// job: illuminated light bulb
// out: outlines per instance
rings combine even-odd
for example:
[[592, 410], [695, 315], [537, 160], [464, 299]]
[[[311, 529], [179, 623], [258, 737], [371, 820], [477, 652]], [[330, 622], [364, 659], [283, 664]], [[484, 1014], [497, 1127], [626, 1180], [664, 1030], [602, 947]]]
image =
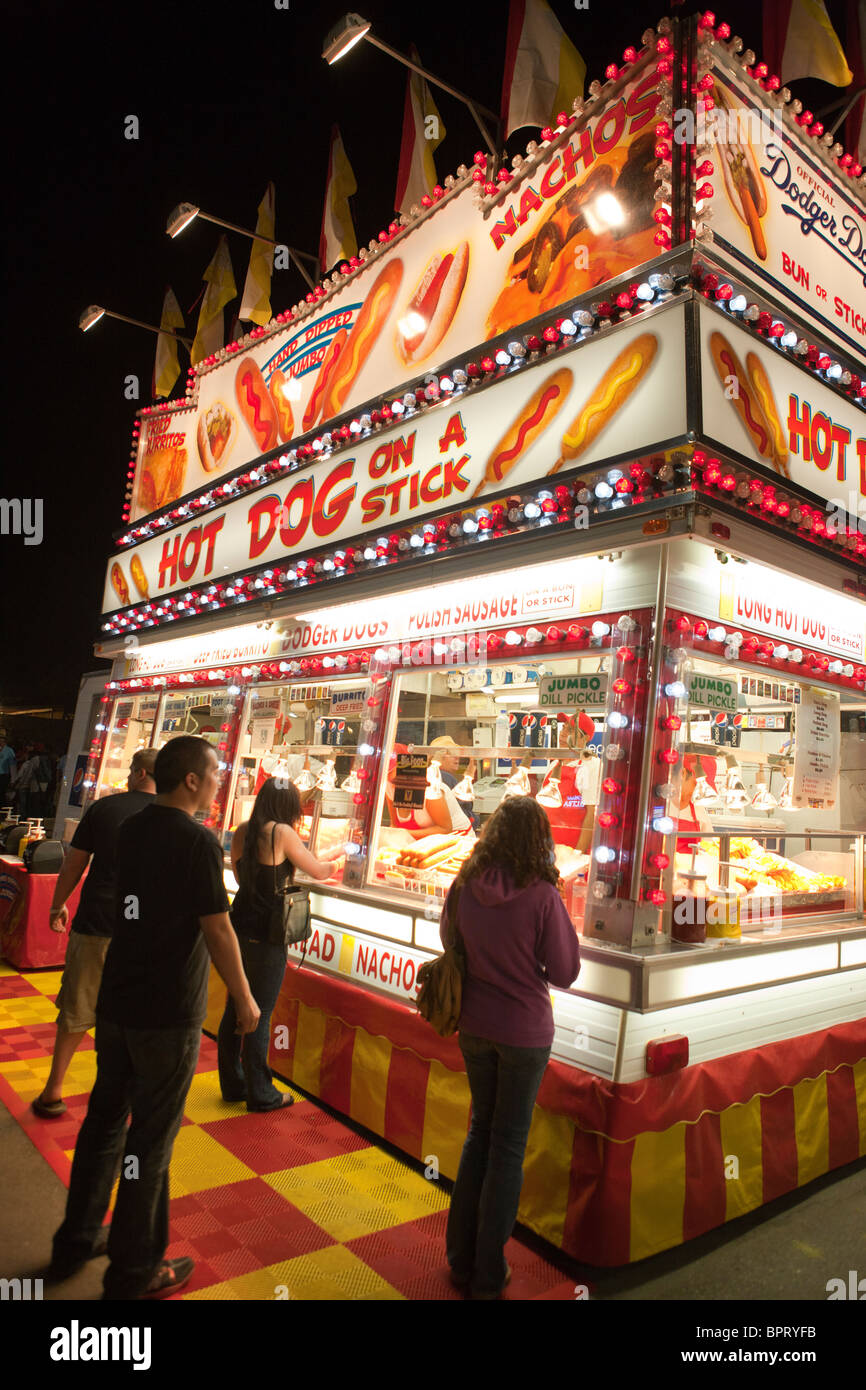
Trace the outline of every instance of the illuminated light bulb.
[[423, 535], [419, 533], [413, 533], [410, 537], [409, 543], [412, 548], [419, 548], [425, 544], [425, 539]]
[[853, 677], [854, 673], [854, 666], [850, 663], [846, 663], [842, 669], [842, 674], [848, 677]]
[[655, 292], [652, 286], [648, 283], [644, 282], [638, 286], [635, 292], [636, 297], [642, 301], [649, 302], [654, 298]]
[[621, 470], [617, 469], [608, 470], [607, 477], [607, 481], [610, 483], [615, 485], [619, 480], [623, 478], [623, 474]]
[[843, 668], [843, 664], [840, 660], [831, 661], [827, 669], [834, 674], [841, 674]]
[[672, 818], [665, 816], [653, 818], [652, 826], [655, 832], [665, 835], [672, 833], [675, 828], [675, 824]]
[[526, 355], [526, 348], [522, 342], [516, 340], [507, 344], [507, 350], [511, 357], [517, 359], [523, 359]]
[[658, 759], [660, 762], [670, 766], [676, 765], [679, 759], [679, 754], [677, 750], [673, 748], [662, 750], [658, 753]]
[[602, 780], [602, 788], [607, 794], [614, 795], [621, 793], [623, 789], [623, 784], [615, 778], [607, 777]]
[[785, 643], [774, 646], [773, 655], [774, 659], [784, 661], [788, 659], [790, 655], [790, 649]]
[[669, 698], [680, 699], [686, 695], [687, 691], [685, 684], [681, 681], [675, 681], [665, 685], [665, 693]]
[[647, 892], [647, 900], [657, 907], [663, 906], [666, 901], [666, 895], [663, 890], [657, 888]]
[[612, 863], [616, 858], [616, 851], [607, 846], [599, 846], [594, 852], [594, 857], [598, 863]]
[[542, 514], [542, 510], [538, 503], [530, 501], [524, 506], [524, 515], [527, 519], [532, 520], [538, 519]]
[[786, 348], [792, 348], [796, 346], [797, 340], [797, 335], [794, 331], [790, 330], [782, 334], [780, 341], [781, 345]]
[[509, 353], [503, 349], [499, 349], [495, 355], [495, 360], [498, 365], [505, 366], [509, 365], [512, 359]]
[[594, 488], [595, 496], [601, 500], [606, 500], [610, 498], [614, 495], [614, 489], [605, 481], [598, 482]]
[[616, 694], [625, 695], [630, 694], [634, 688], [629, 681], [618, 677], [613, 684], [613, 689]]
[[661, 727], [666, 730], [678, 731], [682, 725], [682, 719], [676, 715], [670, 715], [661, 720]]
[[615, 729], [623, 729], [627, 727], [629, 722], [627, 716], [618, 711], [612, 711], [608, 716], [606, 721], [609, 727]]
[[477, 521], [470, 517], [464, 520], [462, 524], [463, 532], [468, 535], [474, 534], [478, 529]]
[[619, 617], [616, 625], [620, 632], [625, 632], [633, 631], [637, 626], [636, 622], [629, 614], [624, 614]]
[[602, 621], [597, 621], [592, 624], [591, 632], [594, 637], [604, 637], [610, 633], [610, 626]]
[[729, 301], [729, 307], [732, 312], [739, 313], [744, 312], [747, 306], [747, 300], [745, 296], [741, 295], [737, 295]]
[[505, 643], [509, 646], [518, 646], [522, 644], [523, 640], [522, 635], [513, 630], [509, 630], [505, 635]]
[[650, 864], [656, 869], [661, 871], [669, 867], [671, 861], [668, 855], [663, 853], [658, 853], [650, 857]]
[[598, 881], [593, 885], [593, 896], [600, 900], [612, 895], [613, 890], [610, 884]]
[[544, 635], [539, 629], [532, 627], [527, 630], [526, 637], [527, 642], [533, 645], [540, 643], [544, 640]]
[[611, 743], [605, 748], [605, 755], [607, 759], [614, 762], [618, 761], [625, 756], [625, 751], [619, 744]]
[[567, 318], [561, 321], [558, 326], [561, 334], [565, 336], [574, 336], [578, 331], [577, 324], [572, 320]]
[[619, 823], [619, 817], [615, 812], [609, 811], [603, 811], [598, 816], [598, 823], [605, 829], [618, 827]]

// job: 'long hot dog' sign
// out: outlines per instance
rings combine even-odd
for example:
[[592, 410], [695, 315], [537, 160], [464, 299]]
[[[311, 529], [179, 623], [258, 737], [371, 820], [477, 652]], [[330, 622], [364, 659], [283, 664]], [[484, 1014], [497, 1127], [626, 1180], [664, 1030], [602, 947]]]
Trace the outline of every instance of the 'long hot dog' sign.
[[554, 477], [559, 471], [640, 449], [642, 453], [683, 436], [686, 427], [684, 393], [678, 392], [672, 403], [663, 383], [685, 380], [684, 308], [679, 304], [583, 345], [558, 364], [542, 362], [472, 397], [448, 400], [401, 430], [371, 437], [349, 455], [339, 455], [289, 476], [272, 490], [232, 502], [205, 518], [146, 541], [108, 561], [103, 613], [261, 565], [370, 532], [373, 536], [422, 521], [426, 514], [465, 506], [473, 499]]

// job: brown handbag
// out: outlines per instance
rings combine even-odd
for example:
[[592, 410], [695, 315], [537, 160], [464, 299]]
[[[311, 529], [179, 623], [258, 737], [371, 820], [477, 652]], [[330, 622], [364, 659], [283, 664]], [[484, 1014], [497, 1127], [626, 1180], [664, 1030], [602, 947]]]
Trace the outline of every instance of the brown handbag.
[[449, 908], [449, 941], [440, 957], [424, 964], [418, 969], [417, 979], [420, 986], [416, 1001], [418, 1011], [440, 1036], [448, 1037], [457, 1031], [462, 1005], [462, 993], [466, 967], [465, 947], [457, 923], [459, 892], [453, 894]]

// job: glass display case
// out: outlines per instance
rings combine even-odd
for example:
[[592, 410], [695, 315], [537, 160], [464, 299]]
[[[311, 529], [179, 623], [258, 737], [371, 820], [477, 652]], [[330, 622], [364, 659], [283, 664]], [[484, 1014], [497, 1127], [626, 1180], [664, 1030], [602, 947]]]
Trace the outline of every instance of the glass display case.
[[97, 799], [105, 795], [126, 790], [131, 761], [135, 753], [150, 746], [159, 705], [159, 694], [151, 691], [140, 695], [127, 694], [114, 700], [107, 732], [105, 751], [101, 764], [95, 795]]
[[219, 791], [209, 811], [202, 817], [203, 823], [215, 829], [223, 824], [234, 766], [240, 716], [245, 696], [239, 687], [229, 686], [205, 690], [182, 692], [173, 690], [166, 692], [152, 745], [160, 750], [173, 736], [192, 735], [206, 739], [216, 751], [222, 776]]

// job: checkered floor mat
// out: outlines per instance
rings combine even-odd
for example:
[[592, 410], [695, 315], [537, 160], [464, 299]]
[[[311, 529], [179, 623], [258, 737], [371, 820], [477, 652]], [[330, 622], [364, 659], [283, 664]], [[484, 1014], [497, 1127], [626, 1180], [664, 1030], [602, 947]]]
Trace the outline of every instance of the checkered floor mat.
[[[171, 1258], [189, 1254], [196, 1262], [194, 1276], [180, 1297], [192, 1300], [441, 1300], [461, 1297], [449, 1282], [444, 1248], [448, 1193], [293, 1089], [295, 1104], [289, 1109], [262, 1115], [248, 1114], [244, 1106], [222, 1101], [218, 1085], [215, 1042], [205, 1036], [171, 1163]], [[55, 998], [60, 982], [60, 971], [20, 973], [0, 961], [0, 1098], [59, 1177], [67, 1183], [76, 1139], [95, 1074], [96, 1059], [90, 1034], [72, 1060], [64, 1091], [68, 1112], [59, 1120], [40, 1120], [29, 1107], [47, 1077], [54, 1040]], [[505, 1297], [512, 1300], [573, 1299], [574, 1281], [552, 1263], [513, 1238], [505, 1252], [514, 1273]]]

